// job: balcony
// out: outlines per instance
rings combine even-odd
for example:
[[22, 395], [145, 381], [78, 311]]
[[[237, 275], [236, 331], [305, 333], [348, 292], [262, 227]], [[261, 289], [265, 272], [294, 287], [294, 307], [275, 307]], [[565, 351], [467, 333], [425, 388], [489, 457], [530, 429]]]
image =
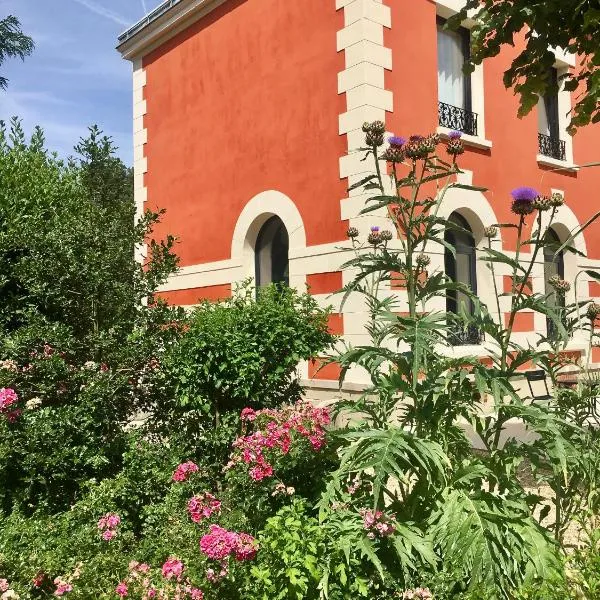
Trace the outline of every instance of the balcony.
[[462, 132], [468, 135], [477, 136], [477, 114], [467, 110], [442, 102], [438, 102], [438, 108], [439, 126]]
[[549, 136], [538, 132], [538, 142], [539, 154], [557, 160], [562, 161], [566, 161], [566, 143], [558, 138]]

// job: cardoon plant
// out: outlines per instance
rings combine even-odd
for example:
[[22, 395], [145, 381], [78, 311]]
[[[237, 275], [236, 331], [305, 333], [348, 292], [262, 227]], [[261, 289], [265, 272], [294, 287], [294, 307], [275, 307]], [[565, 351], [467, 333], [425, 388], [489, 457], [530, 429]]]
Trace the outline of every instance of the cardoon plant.
[[[565, 367], [560, 355], [577, 326], [578, 305], [550, 301], [554, 294], [567, 294], [567, 282], [556, 281], [553, 290], [533, 294], [529, 282], [540, 253], [553, 247], [547, 233], [564, 198], [557, 196], [543, 197], [532, 187], [516, 187], [509, 199], [516, 221], [486, 226], [482, 254], [495, 284], [496, 307], [488, 308], [469, 287], [447, 276], [439, 254], [456, 255], [456, 249], [447, 241], [446, 232], [465, 233], [458, 221], [442, 218], [444, 199], [451, 188], [486, 191], [463, 183], [458, 159], [465, 150], [459, 132], [452, 132], [444, 148], [438, 135], [384, 138], [384, 123], [365, 123], [366, 155], [374, 158], [375, 172], [351, 187], [373, 192], [360, 214], [388, 218], [389, 228], [350, 227], [348, 233], [355, 256], [344, 265], [358, 274], [344, 289], [343, 301], [361, 299], [369, 315], [367, 323], [368, 345], [348, 346], [335, 358], [342, 366], [342, 380], [349, 368], [362, 367], [369, 373], [371, 384], [358, 400], [339, 403], [338, 410], [363, 415], [339, 435], [343, 444], [341, 465], [332, 478], [320, 505], [322, 522], [339, 525], [337, 534], [349, 536], [348, 524], [370, 509], [394, 525], [388, 536], [373, 538], [368, 529], [354, 528], [352, 547], [361, 555], [370, 559], [383, 580], [401, 581], [406, 587], [435, 584], [424, 573], [439, 572], [455, 594], [465, 590], [483, 590], [485, 598], [508, 597], [527, 579], [561, 573], [561, 560], [550, 532], [533, 516], [542, 499], [529, 495], [517, 476], [517, 466], [528, 456], [536, 474], [553, 488], [556, 516], [552, 531], [559, 538], [565, 524], [564, 509], [571, 515], [574, 509], [559, 498], [576, 480], [588, 486], [595, 474], [582, 475], [586, 468], [596, 468], [585, 458], [575, 424], [566, 421], [558, 398], [541, 407], [518, 391], [525, 366], [539, 364], [555, 383]], [[526, 347], [514, 336], [515, 321], [521, 310], [542, 313], [552, 325], [552, 336], [541, 335], [538, 347]], [[451, 345], [457, 330], [478, 331], [489, 359], [459, 353]], [[515, 440], [507, 440], [507, 423], [521, 421], [532, 433], [536, 443], [519, 446]], [[510, 255], [497, 249], [492, 242], [500, 230], [516, 230], [516, 251]], [[495, 272], [512, 276], [513, 288], [508, 294], [499, 292]], [[443, 309], [448, 293], [463, 299], [463, 308], [455, 313]], [[509, 317], [504, 322], [501, 296], [510, 297]], [[574, 252], [571, 239], [552, 251]], [[473, 441], [484, 451], [473, 451]], [[523, 247], [531, 249], [525, 261]]]

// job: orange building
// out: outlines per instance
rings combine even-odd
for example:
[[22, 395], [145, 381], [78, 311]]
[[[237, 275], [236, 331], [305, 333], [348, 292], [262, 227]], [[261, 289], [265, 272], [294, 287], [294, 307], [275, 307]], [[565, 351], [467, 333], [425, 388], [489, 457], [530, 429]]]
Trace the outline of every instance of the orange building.
[[[366, 197], [358, 190], [348, 193], [348, 186], [368, 174], [371, 166], [356, 149], [363, 143], [362, 122], [380, 120], [396, 135], [462, 130], [467, 152], [461, 157], [464, 181], [488, 189], [485, 193], [454, 189], [446, 197], [443, 216], [461, 220], [473, 234], [463, 241], [465, 269], [460, 274], [491, 307], [496, 305], [490, 271], [476, 260], [486, 226], [514, 219], [510, 213], [510, 190], [521, 185], [533, 186], [542, 193], [562, 192], [567, 202], [558, 212], [554, 235], [562, 241], [599, 209], [600, 169], [580, 169], [582, 165], [600, 160], [599, 127], [583, 128], [573, 139], [565, 132], [572, 98], [565, 90], [541, 100], [538, 109], [522, 120], [517, 119], [517, 100], [501, 81], [515, 51], [509, 48], [465, 77], [461, 69], [469, 49], [469, 20], [457, 34], [443, 30], [443, 20], [461, 8], [461, 0], [168, 0], [120, 37], [118, 50], [133, 63], [135, 194], [138, 208], [167, 209], [157, 235], [172, 233], [178, 236], [181, 269], [163, 288], [162, 295], [173, 304], [192, 305], [202, 298], [216, 299], [230, 294], [234, 282], [253, 276], [260, 285], [275, 280], [310, 289], [324, 305], [334, 305], [331, 328], [353, 344], [366, 343], [364, 311], [360, 303], [348, 303], [340, 313], [338, 296], [332, 296], [352, 275], [339, 269], [349, 257], [345, 232], [350, 225], [365, 233], [370, 225], [384, 223], [384, 217], [358, 216]], [[581, 255], [548, 256], [533, 269], [532, 290], [544, 292], [549, 273], [558, 273], [573, 283], [578, 272], [600, 266], [600, 225], [593, 225], [575, 244]], [[524, 312], [517, 321], [517, 336], [532, 343], [547, 326], [544, 315]], [[316, 363], [302, 366], [304, 379], [312, 386], [333, 387], [337, 372], [333, 365], [316, 373]], [[485, 340], [465, 338], [452, 350], [456, 353], [486, 355]], [[600, 286], [579, 275], [577, 289], [578, 299], [600, 296]], [[575, 67], [575, 58], [557, 51], [554, 76]], [[587, 341], [576, 336], [569, 344], [572, 351], [585, 357]], [[504, 230], [496, 243], [508, 251], [514, 250], [514, 239]], [[359, 369], [349, 374], [350, 388], [367, 380]], [[497, 289], [511, 289], [507, 274], [498, 273]], [[444, 255], [433, 257], [432, 268], [444, 269]], [[510, 298], [503, 297], [500, 312], [508, 312]], [[402, 294], [401, 290], [390, 289], [385, 293]]]

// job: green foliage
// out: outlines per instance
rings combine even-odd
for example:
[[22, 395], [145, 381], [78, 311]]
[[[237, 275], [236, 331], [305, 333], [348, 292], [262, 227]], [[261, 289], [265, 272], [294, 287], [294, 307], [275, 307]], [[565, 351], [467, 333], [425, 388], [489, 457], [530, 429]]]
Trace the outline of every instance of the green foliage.
[[[7, 58], [17, 57], [23, 60], [33, 52], [35, 46], [33, 40], [22, 32], [20, 21], [14, 15], [10, 15], [0, 20], [0, 67]], [[0, 75], [0, 90], [6, 89], [8, 84], [8, 80]]]
[[578, 91], [571, 118], [572, 131], [587, 124], [600, 122], [599, 102], [600, 98], [600, 71], [597, 66], [600, 58], [597, 40], [600, 35], [600, 9], [595, 2], [579, 2], [571, 3], [560, 0], [518, 0], [507, 2], [498, 2], [494, 0], [468, 0], [461, 12], [450, 20], [450, 25], [457, 28], [469, 13], [475, 24], [471, 30], [470, 70], [487, 58], [494, 57], [506, 46], [513, 46], [516, 38], [525, 37], [525, 46], [516, 56], [504, 74], [505, 87], [513, 87], [520, 98], [519, 116], [527, 115], [537, 104], [539, 96], [558, 93], [558, 86], [550, 77], [550, 71], [556, 62], [553, 48], [560, 48], [580, 58], [577, 69], [569, 69], [560, 82], [570, 92]]
[[[588, 429], [594, 391], [559, 394], [543, 406], [523, 397], [516, 384], [530, 361], [543, 368], [551, 381], [557, 383], [566, 363], [560, 357], [574, 331], [589, 332], [591, 345], [595, 333], [580, 317], [581, 304], [556, 303], [555, 296], [570, 284], [559, 281], [556, 290], [533, 293], [525, 288], [541, 252], [575, 252], [571, 238], [557, 247], [547, 233], [565, 199], [561, 195], [536, 200], [527, 210], [515, 206], [516, 223], [498, 223], [488, 235], [490, 241], [500, 226], [516, 230], [517, 250], [513, 257], [492, 247], [491, 240], [482, 250], [482, 258], [495, 281], [497, 267], [511, 273], [515, 285], [510, 295], [497, 292], [497, 306], [489, 308], [464, 283], [453, 281], [426, 252], [455, 255], [447, 231], [462, 231], [462, 226], [439, 216], [447, 192], [454, 188], [476, 189], [454, 182], [460, 170], [456, 158], [463, 152], [460, 140], [451, 140], [446, 148], [453, 161], [443, 160], [436, 151], [440, 141], [436, 135], [407, 142], [392, 150], [379, 151], [383, 144], [383, 123], [365, 124], [366, 156], [373, 156], [378, 174], [356, 184], [377, 194], [368, 199], [362, 213], [386, 210], [392, 231], [373, 231], [364, 242], [359, 232], [351, 232], [355, 255], [345, 266], [356, 271], [355, 279], [344, 288], [344, 299], [361, 297], [369, 312], [369, 345], [347, 346], [336, 359], [342, 365], [342, 378], [349, 369], [359, 365], [368, 371], [372, 384], [357, 401], [338, 404], [338, 410], [347, 416], [348, 430], [337, 435], [342, 444], [340, 467], [334, 473], [320, 503], [321, 520], [325, 525], [344, 506], [347, 547], [361, 548], [360, 560], [370, 562], [381, 582], [401, 581], [405, 588], [426, 583], [439, 597], [513, 598], [516, 591], [532, 581], [560, 580], [564, 573], [558, 543], [577, 512], [596, 509], [595, 492], [600, 471], [596, 457], [596, 434]], [[517, 314], [525, 310], [543, 314], [552, 325], [552, 336], [540, 335], [540, 342], [548, 345], [524, 348], [512, 335]], [[473, 331], [484, 338], [492, 363], [484, 366], [478, 357], [455, 352], [462, 335]], [[352, 514], [377, 509], [383, 534], [348, 528]], [[553, 491], [550, 499], [528, 493], [517, 469], [526, 457], [532, 467], [532, 478]], [[506, 426], [512, 421], [521, 421], [536, 440], [527, 444], [505, 437]], [[407, 298], [389, 297], [382, 287], [394, 278], [402, 282]], [[460, 298], [462, 307], [454, 313], [438, 309], [447, 297]], [[510, 296], [510, 317], [505, 324], [500, 319], [500, 296]], [[385, 182], [376, 162], [383, 157], [390, 163], [390, 182]], [[553, 503], [555, 520], [550, 531], [540, 525]], [[532, 246], [531, 256], [523, 261], [523, 246]], [[484, 451], [471, 449], [473, 437]]]
[[320, 309], [312, 297], [289, 288], [268, 287], [260, 290], [256, 299], [250, 286], [246, 284], [235, 291], [231, 298], [219, 303], [204, 302], [191, 313], [185, 323], [185, 333], [179, 342], [168, 349], [164, 358], [160, 385], [165, 392], [159, 403], [151, 407], [152, 415], [148, 425], [150, 431], [176, 439], [206, 465], [211, 462], [220, 469], [227, 456], [230, 444], [239, 428], [239, 413], [243, 407], [259, 408], [276, 406], [284, 402], [292, 403], [300, 397], [301, 390], [296, 377], [297, 364], [324, 351], [335, 339], [327, 331], [327, 311]]
[[34, 316], [69, 326], [73, 335], [88, 349], [88, 358], [99, 360], [101, 356], [94, 356], [97, 336], [110, 337], [116, 347], [123, 342], [142, 310], [140, 300], [154, 290], [176, 266], [176, 260], [170, 251], [174, 239], [151, 243], [149, 251], [150, 260], [146, 271], [133, 258], [134, 247], [147, 237], [160, 215], [148, 211], [135, 226], [132, 190], [132, 172], [115, 156], [113, 143], [95, 127], [90, 128], [90, 136], [76, 147], [80, 159], [65, 164], [45, 149], [42, 130], [36, 129], [30, 141], [26, 140], [18, 120], [14, 119], [9, 130], [0, 127], [0, 302], [0, 326], [7, 335], [24, 325]]

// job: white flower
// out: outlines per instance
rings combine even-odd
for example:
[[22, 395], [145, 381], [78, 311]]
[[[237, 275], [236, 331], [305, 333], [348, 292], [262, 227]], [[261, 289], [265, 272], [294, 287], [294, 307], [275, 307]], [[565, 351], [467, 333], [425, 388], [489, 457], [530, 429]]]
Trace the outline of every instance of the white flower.
[[28, 410], [33, 410], [40, 407], [42, 404], [42, 399], [38, 397], [34, 397], [26, 402], [25, 407]]
[[84, 363], [83, 368], [91, 370], [98, 368], [96, 362], [90, 360]]
[[0, 597], [1, 600], [19, 600], [20, 597], [14, 590], [10, 589], [5, 592]]
[[0, 361], [0, 368], [3, 369], [14, 372], [18, 372], [18, 366], [16, 362], [15, 361], [10, 359], [8, 359]]

